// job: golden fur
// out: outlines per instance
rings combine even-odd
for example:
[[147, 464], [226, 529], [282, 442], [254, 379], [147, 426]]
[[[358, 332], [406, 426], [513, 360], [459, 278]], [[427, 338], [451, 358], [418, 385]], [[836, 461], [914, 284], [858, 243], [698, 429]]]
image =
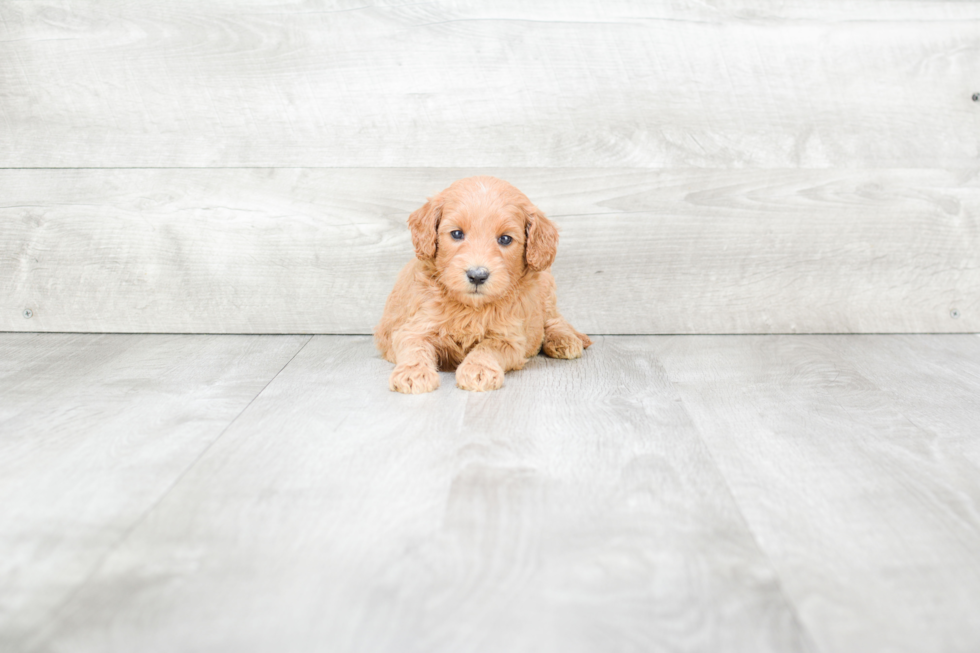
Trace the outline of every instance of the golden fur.
[[[440, 385], [437, 369], [456, 370], [456, 385], [466, 390], [483, 391], [501, 388], [505, 371], [521, 369], [527, 359], [542, 351], [552, 358], [576, 359], [593, 342], [575, 329], [557, 312], [554, 280], [550, 272], [559, 239], [556, 227], [520, 191], [505, 181], [485, 176], [458, 180], [410, 215], [408, 221], [417, 258], [403, 268], [386, 303], [383, 316], [375, 331], [375, 343], [385, 359], [396, 364], [389, 381], [390, 390], [415, 394], [433, 391]], [[466, 273], [483, 267], [490, 275], [483, 284], [474, 284]], [[510, 244], [500, 244], [502, 235], [512, 237]]]

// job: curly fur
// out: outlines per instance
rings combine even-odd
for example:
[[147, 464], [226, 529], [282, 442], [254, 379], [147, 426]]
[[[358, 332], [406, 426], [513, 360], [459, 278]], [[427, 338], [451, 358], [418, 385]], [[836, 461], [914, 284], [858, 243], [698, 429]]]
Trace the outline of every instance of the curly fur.
[[[555, 283], [549, 269], [557, 252], [558, 236], [557, 227], [516, 188], [500, 179], [484, 176], [458, 180], [410, 215], [408, 222], [417, 259], [404, 266], [387, 301], [381, 321], [375, 330], [375, 343], [385, 359], [396, 364], [388, 383], [392, 391], [417, 394], [434, 390], [440, 385], [437, 370], [456, 371], [456, 384], [465, 390], [483, 391], [501, 388], [506, 371], [521, 369], [527, 358], [542, 352], [553, 358], [577, 359], [593, 341], [573, 328], [559, 313], [556, 306]], [[481, 286], [472, 284], [465, 273], [476, 266], [486, 268], [491, 274]], [[497, 239], [504, 234], [514, 238], [509, 245], [501, 245]], [[454, 230], [464, 233], [461, 240], [452, 237]]]

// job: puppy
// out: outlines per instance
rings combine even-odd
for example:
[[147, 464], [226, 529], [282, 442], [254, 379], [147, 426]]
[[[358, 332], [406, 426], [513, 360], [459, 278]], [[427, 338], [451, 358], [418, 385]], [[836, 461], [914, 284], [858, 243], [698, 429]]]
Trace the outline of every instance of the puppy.
[[437, 370], [455, 371], [457, 387], [474, 392], [501, 388], [505, 372], [522, 368], [527, 358], [542, 352], [553, 358], [575, 359], [593, 342], [574, 328], [557, 312], [555, 282], [549, 270], [556, 254], [558, 235], [556, 227], [516, 187], [493, 177], [483, 176], [458, 180], [409, 216], [408, 222], [417, 259], [404, 266], [386, 303], [383, 316], [375, 331], [375, 342], [383, 357], [396, 365], [389, 379], [390, 390], [417, 395], [435, 390], [440, 382]]

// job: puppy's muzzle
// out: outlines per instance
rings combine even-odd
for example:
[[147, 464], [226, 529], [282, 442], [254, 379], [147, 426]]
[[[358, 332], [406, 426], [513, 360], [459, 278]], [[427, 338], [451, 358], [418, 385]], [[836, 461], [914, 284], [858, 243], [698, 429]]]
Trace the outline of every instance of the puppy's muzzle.
[[490, 275], [489, 269], [482, 267], [471, 268], [466, 271], [466, 275], [469, 281], [475, 286], [479, 286], [486, 282]]

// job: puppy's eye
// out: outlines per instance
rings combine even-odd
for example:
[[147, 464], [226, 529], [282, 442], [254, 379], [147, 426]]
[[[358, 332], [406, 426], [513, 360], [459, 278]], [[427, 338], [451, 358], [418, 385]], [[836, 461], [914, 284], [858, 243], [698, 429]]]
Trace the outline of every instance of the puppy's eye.
[[455, 230], [449, 233], [454, 240], [462, 240], [464, 236], [463, 232], [460, 230]]
[[512, 236], [506, 235], [501, 235], [496, 241], [502, 246], [506, 246], [510, 244], [513, 240]]

